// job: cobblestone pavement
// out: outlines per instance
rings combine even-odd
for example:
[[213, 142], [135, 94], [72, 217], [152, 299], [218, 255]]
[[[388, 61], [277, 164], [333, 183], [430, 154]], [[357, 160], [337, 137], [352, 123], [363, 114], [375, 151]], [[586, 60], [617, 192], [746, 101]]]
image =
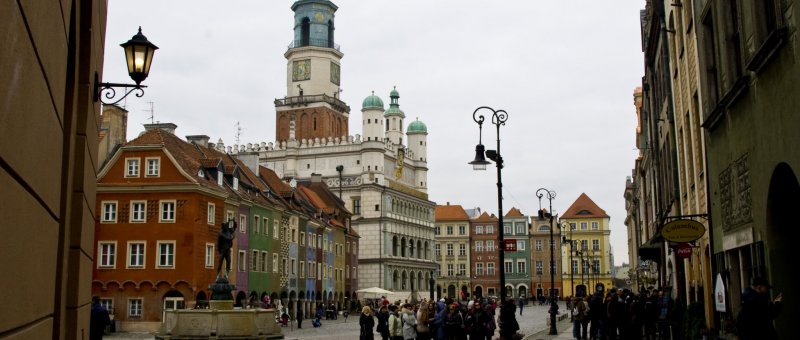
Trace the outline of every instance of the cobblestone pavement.
[[[352, 315], [346, 319], [341, 316], [336, 320], [322, 320], [322, 326], [318, 328], [312, 327], [311, 320], [303, 320], [303, 329], [297, 329], [295, 322], [291, 327], [282, 327], [283, 333], [287, 340], [298, 339], [312, 339], [349, 340], [358, 339], [359, 328], [357, 315]], [[545, 334], [549, 328], [548, 323], [549, 316], [548, 312], [549, 306], [526, 305], [521, 316], [517, 310], [517, 319], [520, 326], [520, 332], [526, 335], [526, 339], [542, 339], [541, 334]], [[142, 339], [155, 339], [154, 334], [150, 333], [112, 333], [103, 339], [129, 340]], [[561, 321], [557, 323], [558, 332], [563, 334], [570, 326], [568, 322]], [[562, 301], [559, 311], [564, 314], [564, 306]], [[381, 338], [376, 332], [376, 339]]]

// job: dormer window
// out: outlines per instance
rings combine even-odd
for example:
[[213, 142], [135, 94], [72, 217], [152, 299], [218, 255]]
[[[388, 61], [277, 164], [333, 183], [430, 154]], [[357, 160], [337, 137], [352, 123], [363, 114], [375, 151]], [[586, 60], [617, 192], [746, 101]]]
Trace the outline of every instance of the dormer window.
[[146, 166], [147, 164], [146, 175], [149, 177], [158, 177], [160, 173], [160, 158], [156, 157], [151, 157], [153, 158], [146, 158]]
[[217, 172], [217, 184], [220, 186], [224, 185], [223, 184], [223, 174], [220, 170], [220, 172]]
[[204, 176], [204, 171], [201, 169], [199, 169], [197, 175], [198, 173], [198, 177], [203, 178]]
[[238, 190], [239, 182], [239, 181], [237, 177], [233, 177], [233, 188], [234, 190]]
[[139, 177], [140, 162], [140, 158], [126, 158], [126, 168], [125, 177]]

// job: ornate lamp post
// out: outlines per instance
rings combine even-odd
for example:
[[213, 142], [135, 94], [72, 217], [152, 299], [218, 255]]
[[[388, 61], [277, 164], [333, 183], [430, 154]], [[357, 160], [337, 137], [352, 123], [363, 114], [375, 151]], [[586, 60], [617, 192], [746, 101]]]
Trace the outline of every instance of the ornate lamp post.
[[[551, 316], [550, 323], [550, 335], [554, 335], [558, 334], [556, 326], [556, 316], [558, 312], [558, 305], [556, 301], [554, 286], [555, 270], [554, 248], [553, 229], [552, 201], [556, 196], [556, 192], [543, 188], [539, 188], [536, 192], [536, 194], [539, 199], [539, 206], [540, 208], [538, 212], [540, 218], [548, 217], [550, 226], [550, 270], [551, 282], [550, 293], [551, 307], [549, 311]], [[546, 195], [549, 202], [549, 210], [545, 213], [541, 208], [541, 200]]]
[[[498, 225], [498, 238], [500, 287], [501, 305], [505, 305], [507, 297], [506, 290], [504, 252], [505, 250], [502, 199], [502, 180], [501, 171], [503, 167], [503, 161], [500, 151], [500, 126], [505, 124], [508, 117], [506, 110], [495, 110], [486, 106], [480, 106], [473, 113], [473, 119], [479, 126], [479, 142], [476, 147], [476, 156], [474, 161], [467, 163], [473, 165], [473, 170], [485, 170], [487, 164], [491, 164], [484, 158], [487, 157], [496, 163], [497, 172]], [[496, 126], [496, 150], [485, 150], [484, 146], [481, 141], [482, 128], [485, 118], [483, 114], [478, 113], [482, 110], [489, 110], [491, 113], [491, 123]], [[500, 328], [500, 334], [504, 334], [502, 322]]]

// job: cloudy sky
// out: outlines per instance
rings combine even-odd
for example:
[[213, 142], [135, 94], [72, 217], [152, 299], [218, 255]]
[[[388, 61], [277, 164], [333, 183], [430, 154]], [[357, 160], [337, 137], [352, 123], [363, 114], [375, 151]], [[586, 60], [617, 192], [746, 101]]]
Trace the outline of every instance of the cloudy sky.
[[[628, 260], [623, 189], [636, 159], [634, 91], [643, 76], [639, 13], [646, 3], [642, 0], [608, 1], [582, 0], [535, 1], [437, 0], [336, 0], [336, 41], [344, 55], [341, 63], [342, 99], [351, 106], [350, 135], [361, 134], [361, 101], [373, 91], [388, 104], [388, 94], [395, 85], [400, 94], [399, 102], [408, 123], [417, 118], [428, 126], [429, 199], [497, 213], [496, 168], [473, 172], [470, 165], [478, 139], [478, 128], [471, 116], [477, 107], [487, 106], [508, 111], [508, 122], [500, 128], [501, 152], [506, 165], [503, 170], [504, 212], [515, 206], [531, 216], [540, 208], [535, 192], [542, 186], [558, 193], [552, 207], [556, 213], [564, 211], [584, 192], [611, 216], [611, 237], [616, 266]], [[109, 5], [103, 82], [129, 82], [120, 43], [128, 41], [140, 25], [145, 36], [160, 48], [156, 54], [144, 97], [123, 101], [129, 111], [129, 138], [136, 137], [151, 120], [178, 124], [177, 136], [205, 134], [228, 145], [249, 143], [274, 142], [275, 107], [272, 100], [286, 96], [286, 60], [283, 55], [293, 37], [292, 0], [190, 1], [112, 0]], [[495, 125], [484, 126], [483, 140], [488, 150], [497, 148]]]

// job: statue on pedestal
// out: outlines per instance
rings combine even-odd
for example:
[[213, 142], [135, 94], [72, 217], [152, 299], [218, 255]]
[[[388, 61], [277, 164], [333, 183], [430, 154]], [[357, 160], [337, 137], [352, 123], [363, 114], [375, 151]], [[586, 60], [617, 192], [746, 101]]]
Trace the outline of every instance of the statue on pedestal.
[[232, 220], [223, 223], [221, 229], [217, 242], [217, 246], [220, 258], [219, 261], [217, 275], [217, 281], [221, 278], [222, 265], [224, 260], [226, 265], [225, 269], [224, 278], [227, 279], [231, 269], [231, 251], [233, 244], [233, 240], [235, 236], [236, 222]]

